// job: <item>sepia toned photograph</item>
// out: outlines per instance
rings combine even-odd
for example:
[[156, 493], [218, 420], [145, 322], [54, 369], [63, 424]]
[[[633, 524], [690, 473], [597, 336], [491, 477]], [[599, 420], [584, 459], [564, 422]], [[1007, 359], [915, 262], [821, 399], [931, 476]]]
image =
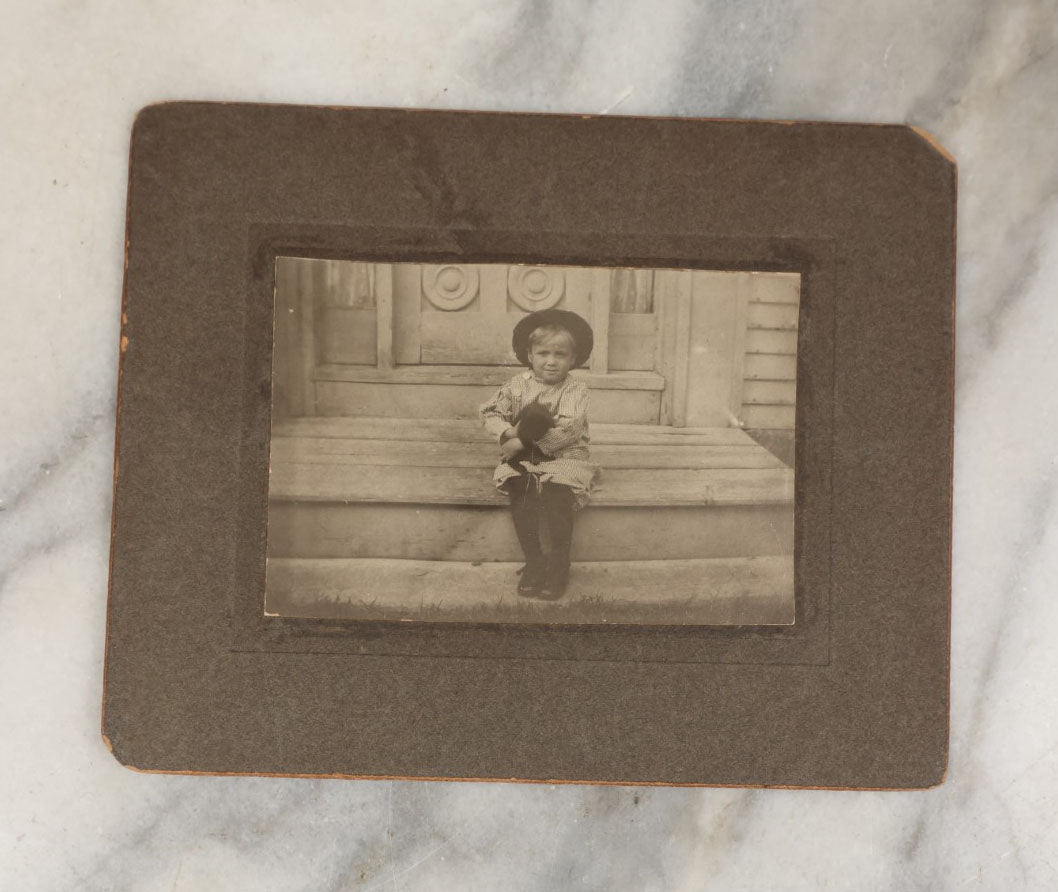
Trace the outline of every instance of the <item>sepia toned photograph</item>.
[[282, 256], [275, 264], [275, 311], [265, 610], [268, 615], [328, 619], [495, 623], [694, 625], [787, 625], [794, 622], [794, 437], [800, 277], [793, 273], [529, 265], [376, 263]]

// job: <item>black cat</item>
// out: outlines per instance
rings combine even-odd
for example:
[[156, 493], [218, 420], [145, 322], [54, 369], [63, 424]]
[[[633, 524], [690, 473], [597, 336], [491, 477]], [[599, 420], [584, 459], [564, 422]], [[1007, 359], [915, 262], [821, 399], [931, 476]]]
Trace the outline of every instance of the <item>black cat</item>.
[[524, 407], [518, 415], [515, 423], [516, 435], [525, 447], [522, 451], [507, 459], [506, 463], [521, 473], [523, 469], [519, 464], [524, 461], [533, 464], [549, 459], [536, 445], [537, 441], [555, 426], [555, 420], [547, 409], [539, 403], [534, 402]]

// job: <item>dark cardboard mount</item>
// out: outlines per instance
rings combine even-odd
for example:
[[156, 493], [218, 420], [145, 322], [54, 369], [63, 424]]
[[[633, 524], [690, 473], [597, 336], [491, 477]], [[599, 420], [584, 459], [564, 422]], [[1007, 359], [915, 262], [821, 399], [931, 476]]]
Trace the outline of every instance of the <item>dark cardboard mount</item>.
[[[175, 103], [141, 111], [132, 136], [103, 732], [117, 759], [140, 770], [297, 775], [877, 788], [926, 788], [943, 780], [947, 760], [956, 166], [925, 134], [900, 126], [567, 116]], [[283, 254], [385, 261], [508, 262], [792, 271], [803, 276], [797, 383], [795, 534], [796, 623], [788, 627], [541, 626], [321, 621], [263, 615], [274, 259]]]

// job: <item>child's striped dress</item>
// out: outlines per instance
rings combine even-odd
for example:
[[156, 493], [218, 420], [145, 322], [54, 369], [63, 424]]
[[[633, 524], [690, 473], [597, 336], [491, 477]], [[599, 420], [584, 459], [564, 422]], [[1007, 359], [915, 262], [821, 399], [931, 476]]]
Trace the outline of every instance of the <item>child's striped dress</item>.
[[[491, 399], [479, 409], [486, 429], [498, 442], [525, 406], [535, 402], [545, 407], [555, 419], [556, 425], [537, 441], [537, 447], [552, 458], [536, 464], [522, 464], [542, 482], [553, 482], [570, 487], [574, 493], [576, 507], [580, 508], [588, 503], [598, 469], [590, 462], [588, 422], [588, 389], [583, 382], [570, 377], [558, 384], [548, 385], [536, 379], [532, 372], [528, 370], [515, 376], [501, 386]], [[501, 461], [492, 478], [498, 487], [519, 473], [508, 464]]]

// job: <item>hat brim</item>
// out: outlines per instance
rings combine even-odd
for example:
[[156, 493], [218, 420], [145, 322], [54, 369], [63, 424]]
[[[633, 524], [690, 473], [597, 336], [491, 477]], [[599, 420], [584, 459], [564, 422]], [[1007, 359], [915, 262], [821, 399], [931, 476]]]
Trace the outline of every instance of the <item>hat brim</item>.
[[574, 312], [560, 309], [548, 309], [531, 313], [521, 319], [515, 326], [512, 338], [512, 348], [520, 363], [529, 366], [529, 338], [533, 331], [540, 327], [548, 325], [557, 325], [569, 331], [574, 339], [577, 359], [574, 368], [584, 367], [590, 357], [593, 347], [593, 331], [588, 322]]

